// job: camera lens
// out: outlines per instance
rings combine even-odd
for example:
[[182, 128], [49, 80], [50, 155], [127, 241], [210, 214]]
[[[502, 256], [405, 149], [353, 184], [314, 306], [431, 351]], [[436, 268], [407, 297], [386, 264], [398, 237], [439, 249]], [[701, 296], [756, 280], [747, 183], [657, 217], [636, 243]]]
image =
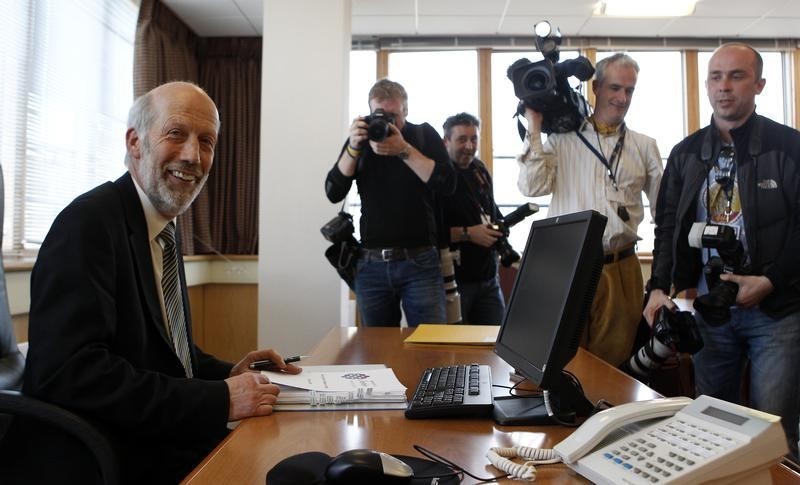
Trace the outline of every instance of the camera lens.
[[552, 90], [554, 82], [552, 74], [549, 70], [544, 68], [540, 65], [534, 65], [525, 74], [522, 80], [522, 85], [529, 91], [531, 96], [541, 96]]
[[368, 137], [370, 140], [379, 142], [383, 140], [388, 136], [390, 132], [388, 123], [386, 120], [379, 118], [372, 120], [369, 124], [367, 129], [368, 133]]
[[709, 291], [706, 295], [702, 295], [696, 298], [693, 305], [707, 323], [712, 326], [719, 326], [728, 322], [731, 317], [730, 307], [735, 304], [738, 291], [738, 284], [728, 281], [721, 281], [718, 285]]

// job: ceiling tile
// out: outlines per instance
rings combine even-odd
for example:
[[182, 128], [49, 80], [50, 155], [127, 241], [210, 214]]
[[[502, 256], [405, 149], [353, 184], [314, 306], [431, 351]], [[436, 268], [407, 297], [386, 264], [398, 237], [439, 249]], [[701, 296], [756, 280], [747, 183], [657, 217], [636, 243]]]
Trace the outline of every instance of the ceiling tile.
[[195, 19], [187, 22], [194, 32], [203, 32], [202, 36], [207, 37], [222, 37], [231, 36], [231, 32], [237, 32], [236, 36], [240, 36], [244, 37], [261, 35], [260, 29], [256, 30], [245, 18], [241, 17], [227, 17], [200, 19]]
[[204, 0], [200, 1], [196, 0], [163, 0], [164, 3], [184, 20], [193, 19], [204, 19], [218, 17], [223, 17], [240, 16], [241, 14], [233, 0], [216, 0], [212, 1]]
[[718, 18], [713, 20], [713, 27], [710, 27], [708, 19], [696, 17], [685, 17], [676, 19], [669, 26], [658, 33], [662, 36], [682, 37], [717, 38], [729, 38], [738, 37], [741, 31], [752, 24], [755, 19], [751, 17], [745, 18]]
[[435, 35], [441, 32], [446, 32], [452, 35], [491, 35], [496, 34], [499, 17], [487, 16], [474, 16], [454, 15], [446, 16], [430, 15], [420, 16], [419, 23], [419, 35]]
[[402, 35], [416, 35], [416, 29], [415, 20], [413, 16], [382, 16], [361, 15], [352, 17], [351, 31], [353, 35], [397, 36]]
[[354, 16], [375, 16], [414, 15], [414, 0], [352, 0], [352, 11]]
[[252, 19], [259, 18], [263, 18], [263, 6], [264, 0], [232, 0], [238, 7], [241, 12], [247, 17]]

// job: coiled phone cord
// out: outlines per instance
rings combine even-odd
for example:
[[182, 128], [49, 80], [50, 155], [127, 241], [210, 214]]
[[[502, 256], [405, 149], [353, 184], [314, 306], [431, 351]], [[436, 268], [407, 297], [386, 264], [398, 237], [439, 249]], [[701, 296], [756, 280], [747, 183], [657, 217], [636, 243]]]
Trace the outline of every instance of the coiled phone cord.
[[[487, 454], [487, 458], [493, 466], [508, 474], [509, 478], [530, 481], [534, 481], [536, 477], [536, 470], [534, 465], [553, 464], [560, 463], [562, 460], [553, 449], [542, 449], [523, 446], [515, 446], [510, 448], [500, 447], [494, 447], [489, 450]], [[518, 464], [510, 460], [513, 458], [522, 458], [527, 461], [522, 464]]]

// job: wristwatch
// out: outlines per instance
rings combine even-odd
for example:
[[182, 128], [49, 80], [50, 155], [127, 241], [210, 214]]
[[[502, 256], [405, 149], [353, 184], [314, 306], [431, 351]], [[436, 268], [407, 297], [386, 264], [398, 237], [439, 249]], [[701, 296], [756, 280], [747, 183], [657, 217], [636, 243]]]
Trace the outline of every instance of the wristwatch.
[[397, 156], [402, 160], [407, 160], [410, 156], [410, 150], [408, 144], [403, 149]]
[[466, 242], [470, 241], [470, 236], [468, 232], [468, 228], [467, 226], [463, 226], [459, 241], [462, 242]]

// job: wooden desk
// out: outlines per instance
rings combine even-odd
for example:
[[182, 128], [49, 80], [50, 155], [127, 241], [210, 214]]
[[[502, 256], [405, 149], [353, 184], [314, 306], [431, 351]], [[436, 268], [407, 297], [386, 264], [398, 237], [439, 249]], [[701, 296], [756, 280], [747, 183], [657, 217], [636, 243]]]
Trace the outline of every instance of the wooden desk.
[[[500, 474], [486, 460], [485, 455], [490, 447], [522, 445], [550, 449], [573, 430], [559, 426], [529, 427], [499, 427], [491, 419], [406, 420], [401, 410], [388, 411], [345, 411], [279, 412], [270, 416], [246, 419], [182, 482], [193, 485], [229, 483], [263, 485], [267, 471], [284, 458], [307, 451], [321, 451], [333, 456], [348, 449], [369, 448], [396, 454], [419, 456], [411, 445], [419, 444], [453, 461], [478, 476], [487, 477]], [[312, 353], [312, 357], [303, 363], [308, 365], [382, 363], [392, 368], [411, 395], [424, 369], [436, 366], [477, 362], [491, 365], [494, 384], [508, 385], [511, 368], [488, 347], [446, 346], [403, 344], [402, 340], [412, 332], [408, 329], [390, 328], [333, 328]], [[656, 392], [586, 352], [580, 350], [567, 368], [578, 376], [589, 399], [594, 402], [601, 398], [615, 404], [660, 397]], [[587, 483], [584, 479], [563, 465], [538, 466], [537, 483]], [[475, 483], [468, 476], [463, 483]], [[513, 483], [507, 479], [497, 483]]]

